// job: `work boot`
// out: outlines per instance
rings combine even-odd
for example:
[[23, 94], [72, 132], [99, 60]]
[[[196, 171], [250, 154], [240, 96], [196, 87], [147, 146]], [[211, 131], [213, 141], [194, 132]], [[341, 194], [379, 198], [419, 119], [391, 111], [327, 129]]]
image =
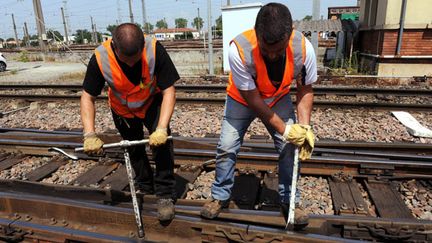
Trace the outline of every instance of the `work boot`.
[[159, 221], [169, 221], [173, 219], [175, 214], [175, 211], [174, 202], [172, 199], [168, 198], [161, 198], [157, 200], [157, 205], [158, 217]]
[[221, 201], [222, 200], [213, 199], [210, 201], [205, 203], [202, 208], [201, 211], [201, 216], [208, 219], [213, 219], [217, 217], [223, 208], [224, 208], [228, 207], [229, 203], [229, 200]]
[[[294, 225], [295, 229], [300, 229], [305, 227], [309, 224], [308, 223], [309, 218], [304, 209], [300, 207], [296, 207], [294, 211]], [[281, 212], [284, 217], [285, 221], [289, 220], [288, 219], [289, 208], [289, 204], [280, 204]]]

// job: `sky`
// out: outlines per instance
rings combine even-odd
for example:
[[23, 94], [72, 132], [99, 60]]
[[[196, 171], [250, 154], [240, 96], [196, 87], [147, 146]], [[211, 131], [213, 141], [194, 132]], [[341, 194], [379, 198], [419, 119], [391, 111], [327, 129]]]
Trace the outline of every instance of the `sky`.
[[[91, 30], [91, 15], [99, 32], [107, 32], [106, 27], [111, 24], [126, 22], [130, 22], [128, 0], [41, 0], [46, 29], [58, 30], [64, 36], [64, 31], [61, 12], [61, 6], [65, 9], [67, 18], [69, 33], [75, 33], [77, 29], [86, 29]], [[188, 20], [188, 27], [192, 27], [191, 24], [194, 18], [198, 16], [198, 8], [200, 16], [204, 21], [204, 29], [207, 25], [207, 0], [144, 0], [145, 4], [147, 19], [153, 26], [159, 20], [165, 18], [169, 27], [174, 27], [174, 20], [177, 18], [184, 18]], [[19, 39], [23, 37], [23, 30], [24, 22], [27, 22], [28, 30], [30, 35], [37, 34], [36, 23], [32, 0], [0, 0], [0, 15], [1, 19], [0, 30], [0, 38], [6, 39], [14, 36], [12, 14], [14, 15]], [[231, 5], [251, 3], [255, 3], [259, 2], [265, 4], [269, 2], [279, 2], [288, 6], [292, 14], [294, 20], [301, 19], [307, 15], [312, 15], [312, 6], [313, 0], [275, 0], [271, 1], [263, 0], [259, 1], [255, 0], [230, 0]], [[324, 18], [327, 18], [327, 8], [333, 6], [355, 6], [358, 0], [321, 0], [320, 11]], [[132, 10], [135, 22], [142, 24], [143, 20], [142, 7], [142, 0], [132, 0]], [[221, 8], [227, 4], [227, 0], [211, 0], [212, 20], [212, 24], [221, 14]]]

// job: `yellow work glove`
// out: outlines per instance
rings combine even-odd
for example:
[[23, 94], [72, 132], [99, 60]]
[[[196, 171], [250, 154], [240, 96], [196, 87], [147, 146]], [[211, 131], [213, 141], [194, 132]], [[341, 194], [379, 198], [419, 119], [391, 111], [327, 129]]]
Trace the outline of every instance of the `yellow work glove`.
[[312, 153], [314, 148], [314, 145], [315, 137], [311, 128], [309, 126], [309, 128], [306, 133], [304, 144], [300, 146], [299, 151], [299, 159], [302, 161], [306, 160], [310, 158], [311, 158]]
[[162, 145], [166, 143], [168, 137], [167, 128], [157, 128], [149, 137], [149, 145], [153, 147]]
[[99, 137], [97, 137], [96, 133], [92, 132], [84, 134], [84, 151], [86, 154], [93, 155], [100, 155], [104, 152], [103, 151], [102, 147], [104, 143]]
[[287, 124], [283, 135], [284, 139], [293, 144], [297, 146], [300, 146], [304, 144], [306, 137], [306, 132], [312, 128], [308, 125], [294, 124], [289, 124], [288, 126]]

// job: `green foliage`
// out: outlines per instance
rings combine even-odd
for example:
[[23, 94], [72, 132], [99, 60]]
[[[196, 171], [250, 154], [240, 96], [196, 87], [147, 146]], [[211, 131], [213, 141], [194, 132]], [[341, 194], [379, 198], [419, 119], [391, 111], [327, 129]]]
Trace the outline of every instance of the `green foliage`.
[[77, 44], [82, 44], [84, 43], [84, 39], [87, 39], [88, 42], [90, 42], [92, 38], [92, 33], [90, 32], [86, 29], [78, 29], [76, 32], [75, 36], [76, 36], [75, 40]]
[[198, 30], [201, 30], [203, 26], [203, 19], [200, 17], [195, 17], [193, 21], [192, 26]]
[[306, 15], [302, 20], [308, 21], [312, 20], [312, 16], [310, 15]]
[[7, 38], [6, 42], [7, 41], [14, 41], [16, 39], [12, 38]]
[[60, 33], [60, 32], [55, 30], [49, 29], [47, 32], [47, 38], [52, 39], [56, 41], [63, 41], [63, 37]]
[[215, 23], [216, 21], [216, 30], [215, 35], [219, 37], [223, 36], [222, 35], [222, 17], [221, 15], [216, 19]]
[[17, 61], [24, 62], [29, 62], [30, 60], [29, 55], [28, 57], [28, 52], [26, 51], [22, 51], [20, 55], [21, 56], [19, 56]]
[[359, 61], [358, 63], [359, 57], [358, 59], [359, 53], [357, 52], [353, 52], [352, 55], [351, 59], [345, 60], [341, 60], [335, 59], [331, 61], [329, 65], [330, 73], [332, 75], [349, 75], [358, 74], [359, 72]]
[[188, 23], [187, 19], [182, 18], [179, 18], [175, 19], [175, 27], [178, 28], [186, 28], [187, 26], [187, 21]]
[[150, 24], [152, 23], [146, 22], [144, 27], [144, 31], [145, 33], [149, 33], [153, 31], [154, 27], [154, 25]]
[[162, 29], [166, 28], [164, 29], [168, 28], [168, 25], [166, 21], [164, 20], [166, 19], [162, 19], [156, 22], [156, 26], [158, 29]]
[[110, 32], [112, 36], [114, 29], [119, 25], [108, 25], [106, 28], [106, 30]]

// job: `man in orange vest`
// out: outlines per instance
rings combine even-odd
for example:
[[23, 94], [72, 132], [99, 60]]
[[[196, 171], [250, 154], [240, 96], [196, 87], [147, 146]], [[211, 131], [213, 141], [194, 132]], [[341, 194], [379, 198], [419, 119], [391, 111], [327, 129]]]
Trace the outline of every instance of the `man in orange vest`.
[[144, 138], [143, 125], [147, 128], [150, 134], [149, 141], [156, 166], [156, 173], [154, 174], [147, 157], [144, 145], [129, 148], [130, 159], [136, 175], [135, 179], [138, 189], [142, 192], [148, 194], [155, 193], [158, 198], [158, 218], [162, 221], [170, 220], [174, 217], [175, 189], [173, 146], [173, 142], [166, 139], [170, 132], [169, 123], [175, 106], [175, 91], [174, 84], [179, 78], [177, 71], [163, 46], [153, 38], [145, 36], [139, 27], [129, 22], [118, 26], [113, 33], [113, 38], [106, 41], [95, 49], [95, 53], [90, 59], [83, 85], [83, 92], [81, 98], [81, 117], [84, 129], [84, 152], [91, 154], [102, 154], [103, 141], [95, 133], [95, 99], [101, 92], [106, 82], [108, 86], [109, 105], [111, 109], [115, 125], [124, 140], [140, 140]]
[[[314, 135], [309, 124], [313, 103], [313, 96], [312, 83], [317, 80], [316, 60], [312, 45], [300, 32], [293, 30], [291, 14], [287, 7], [278, 3], [269, 3], [261, 8], [256, 19], [255, 28], [244, 32], [233, 39], [230, 44], [229, 55], [229, 62], [231, 70], [227, 90], [227, 97], [222, 124], [220, 140], [217, 147], [216, 164], [216, 177], [212, 187], [212, 200], [206, 203], [201, 210], [201, 215], [206, 218], [216, 218], [222, 209], [228, 206], [234, 181], [234, 176], [236, 159], [245, 134], [251, 122], [258, 116], [263, 122], [274, 141], [275, 147], [279, 155], [279, 190], [281, 210], [285, 218], [288, 216], [295, 148], [298, 145], [300, 161], [310, 158], [314, 144]], [[297, 111], [298, 121], [296, 121], [294, 109], [289, 92], [292, 83], [297, 77]], [[308, 218], [302, 209], [295, 208], [295, 225], [307, 225]], [[299, 193], [296, 197], [298, 205], [299, 199]]]

